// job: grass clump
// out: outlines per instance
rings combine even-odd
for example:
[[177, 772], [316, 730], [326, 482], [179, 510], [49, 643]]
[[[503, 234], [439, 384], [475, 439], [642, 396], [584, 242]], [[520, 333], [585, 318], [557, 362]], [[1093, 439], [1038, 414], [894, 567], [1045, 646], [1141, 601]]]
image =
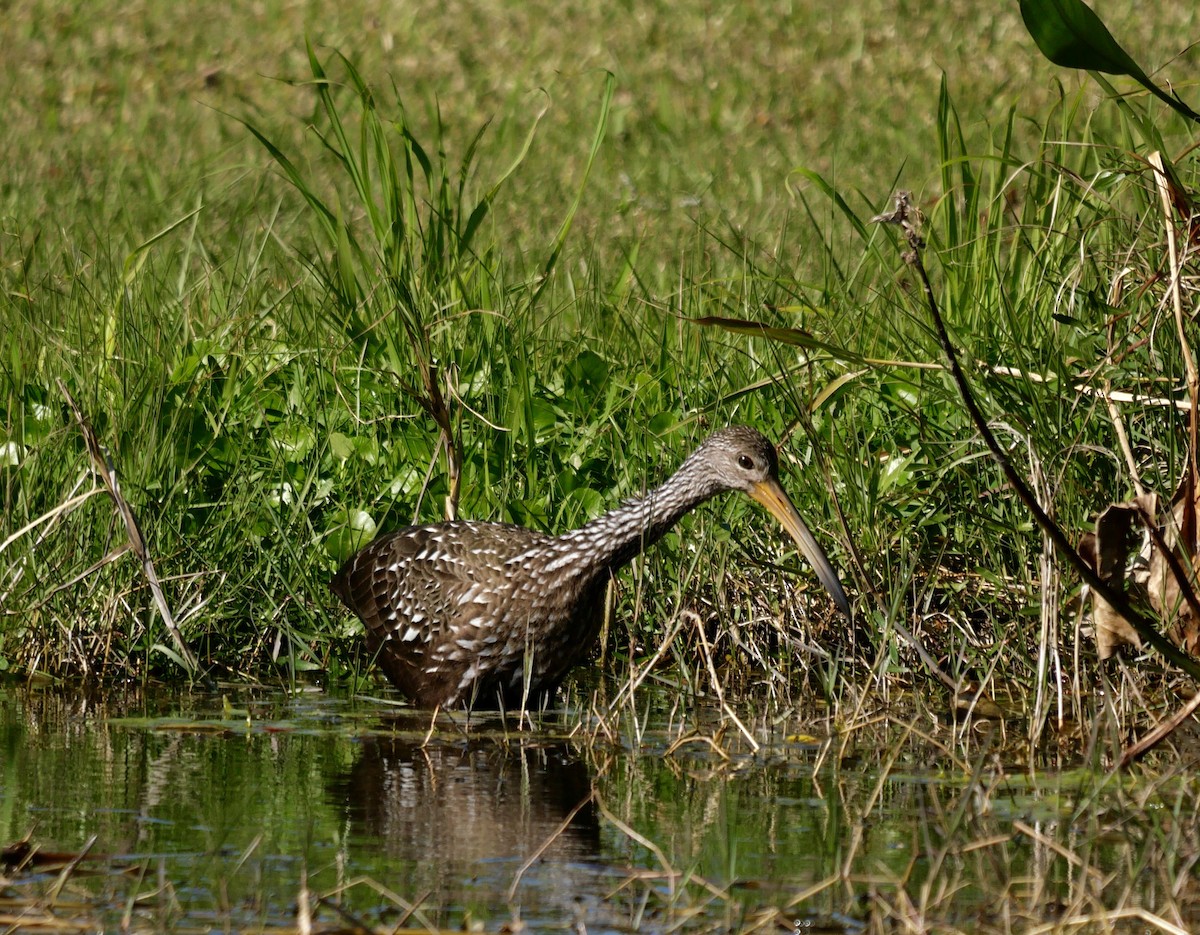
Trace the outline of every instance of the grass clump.
[[[358, 129], [348, 123], [323, 63], [310, 46], [309, 57], [315, 88], [326, 126], [317, 133], [339, 176], [347, 180], [352, 196], [348, 219], [335, 191], [332, 205], [279, 148], [252, 125], [249, 130], [266, 147], [311, 210], [321, 237], [312, 271], [332, 300], [326, 311], [331, 332], [343, 334], [355, 365], [355, 390], [351, 395], [354, 418], [370, 420], [371, 413], [422, 415], [436, 425], [438, 450], [445, 457], [445, 517], [456, 516], [464, 461], [463, 420], [477, 421], [491, 431], [512, 432], [515, 442], [534, 445], [533, 397], [507, 373], [494, 371], [519, 355], [510, 338], [532, 330], [527, 320], [560, 256], [575, 209], [568, 212], [535, 279], [514, 287], [506, 283], [495, 240], [475, 239], [506, 179], [520, 166], [532, 143], [536, 122], [512, 166], [475, 198], [474, 155], [487, 126], [469, 143], [460, 167], [452, 174], [442, 150], [442, 126], [435, 126], [433, 140], [438, 149], [431, 157], [409, 126], [399, 105], [393, 105], [393, 115], [381, 116], [372, 92], [354, 66], [343, 57], [338, 62], [357, 103], [353, 113]], [[363, 397], [360, 376], [365, 371], [395, 382], [395, 391]], [[593, 159], [603, 138], [611, 90], [610, 81], [593, 145]], [[353, 446], [349, 437], [339, 434], [338, 441], [347, 454]], [[478, 443], [470, 424], [466, 430], [472, 450]], [[351, 549], [339, 548], [343, 560]]]

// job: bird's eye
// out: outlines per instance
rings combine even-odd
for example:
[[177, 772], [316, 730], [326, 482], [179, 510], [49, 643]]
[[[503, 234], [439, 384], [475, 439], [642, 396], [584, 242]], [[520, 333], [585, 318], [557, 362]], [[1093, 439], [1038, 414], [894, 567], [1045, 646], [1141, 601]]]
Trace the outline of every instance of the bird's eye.
[[741, 468], [745, 470], [751, 470], [754, 466], [754, 461], [749, 455], [743, 454], [738, 457], [738, 463]]

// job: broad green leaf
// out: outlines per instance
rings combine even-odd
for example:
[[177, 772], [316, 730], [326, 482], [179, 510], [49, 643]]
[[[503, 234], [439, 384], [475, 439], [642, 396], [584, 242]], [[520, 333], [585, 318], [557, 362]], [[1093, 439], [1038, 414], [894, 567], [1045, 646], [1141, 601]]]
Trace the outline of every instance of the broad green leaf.
[[1182, 115], [1200, 122], [1200, 115], [1157, 86], [1144, 71], [1124, 50], [1097, 15], [1081, 0], [1019, 0], [1020, 9], [1027, 29], [1046, 58], [1056, 65], [1131, 77]]
[[377, 527], [372, 517], [365, 510], [347, 507], [335, 511], [329, 519], [324, 544], [327, 553], [339, 562], [344, 561], [375, 536]]
[[329, 448], [334, 457], [339, 461], [346, 461], [354, 455], [355, 451], [355, 447], [353, 439], [340, 432], [332, 432], [329, 437]]

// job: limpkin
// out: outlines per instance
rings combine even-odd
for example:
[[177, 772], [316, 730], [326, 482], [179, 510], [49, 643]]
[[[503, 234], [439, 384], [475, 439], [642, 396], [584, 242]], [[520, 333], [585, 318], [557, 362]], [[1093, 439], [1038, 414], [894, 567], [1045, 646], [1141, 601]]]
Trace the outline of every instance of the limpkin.
[[509, 707], [553, 693], [570, 669], [582, 660], [598, 636], [604, 613], [604, 594], [610, 578], [698, 504], [726, 490], [741, 490], [771, 511], [793, 538], [842, 613], [850, 616], [849, 603], [834, 569], [779, 483], [776, 449], [759, 431], [731, 426], [708, 437], [663, 485], [566, 534], [554, 537], [511, 524], [462, 521], [407, 527], [374, 540], [345, 563], [329, 587], [365, 624], [368, 644], [388, 679], [420, 707], [502, 704]]

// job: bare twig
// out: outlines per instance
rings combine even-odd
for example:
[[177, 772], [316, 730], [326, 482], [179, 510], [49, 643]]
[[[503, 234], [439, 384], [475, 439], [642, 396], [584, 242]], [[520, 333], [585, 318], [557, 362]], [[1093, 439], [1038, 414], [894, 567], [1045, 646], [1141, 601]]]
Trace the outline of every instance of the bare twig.
[[1200, 706], [1200, 692], [1197, 692], [1192, 698], [1171, 717], [1157, 726], [1147, 735], [1125, 749], [1122, 754], [1119, 764], [1123, 768], [1155, 746], [1173, 732], [1191, 716]]

